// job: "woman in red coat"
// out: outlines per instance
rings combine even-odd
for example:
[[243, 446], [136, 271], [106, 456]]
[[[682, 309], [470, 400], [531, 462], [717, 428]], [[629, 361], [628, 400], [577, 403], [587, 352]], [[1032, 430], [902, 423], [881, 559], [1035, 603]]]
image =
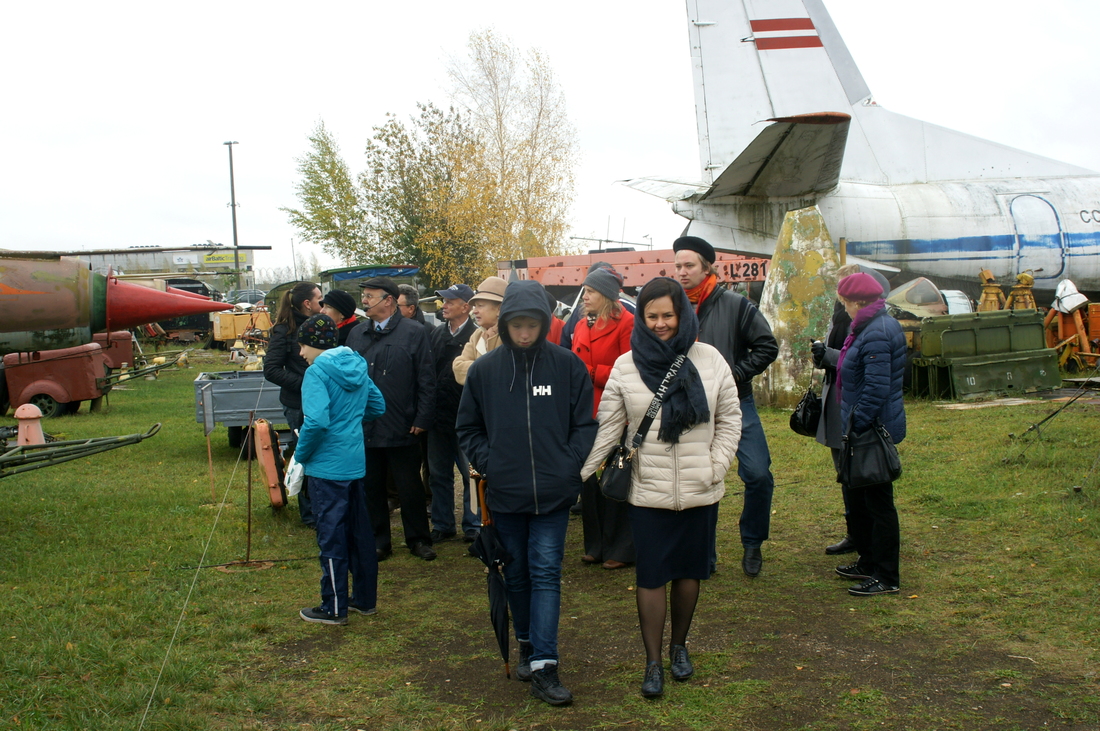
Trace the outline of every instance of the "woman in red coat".
[[[584, 284], [583, 302], [585, 317], [578, 322], [572, 338], [572, 349], [586, 365], [594, 386], [594, 413], [598, 408], [600, 399], [616, 359], [629, 350], [634, 316], [619, 304], [619, 278], [608, 269], [598, 268], [588, 274]], [[600, 491], [597, 479], [593, 476], [584, 482], [581, 500], [585, 553], [581, 560], [587, 563], [601, 563], [604, 569], [620, 569], [634, 562], [635, 554], [626, 504], [606, 499]]]

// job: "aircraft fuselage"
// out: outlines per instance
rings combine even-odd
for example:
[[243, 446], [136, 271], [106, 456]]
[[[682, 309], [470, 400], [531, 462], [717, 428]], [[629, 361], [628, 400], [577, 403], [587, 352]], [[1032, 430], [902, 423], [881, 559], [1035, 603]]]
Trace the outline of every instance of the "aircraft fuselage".
[[705, 236], [710, 227], [732, 233], [736, 252], [770, 256], [786, 212], [818, 204], [833, 240], [846, 237], [848, 254], [898, 268], [904, 273], [933, 278], [976, 279], [980, 269], [990, 269], [1001, 281], [1009, 284], [1018, 272], [1033, 271], [1038, 289], [1053, 290], [1059, 280], [1069, 278], [1082, 290], [1100, 291], [1100, 176], [1069, 176], [1063, 177], [877, 185], [842, 180], [835, 188], [818, 197], [774, 198], [729, 196], [699, 201], [697, 196], [673, 203], [673, 210], [692, 220], [692, 230]]

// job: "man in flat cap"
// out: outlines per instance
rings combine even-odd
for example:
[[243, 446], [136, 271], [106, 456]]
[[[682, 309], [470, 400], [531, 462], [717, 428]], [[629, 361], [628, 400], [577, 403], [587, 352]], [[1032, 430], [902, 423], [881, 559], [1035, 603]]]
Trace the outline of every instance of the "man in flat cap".
[[683, 286], [696, 310], [699, 321], [699, 340], [717, 348], [726, 359], [735, 377], [742, 414], [742, 433], [737, 453], [738, 475], [745, 485], [743, 510], [739, 522], [743, 550], [742, 567], [747, 576], [754, 577], [760, 573], [763, 564], [761, 545], [769, 537], [771, 506], [774, 485], [769, 448], [754, 402], [752, 379], [766, 369], [778, 356], [778, 345], [768, 322], [753, 303], [746, 298], [717, 285], [716, 255], [713, 247], [705, 240], [695, 236], [684, 236], [674, 242], [676, 278]]
[[349, 335], [346, 344], [366, 359], [370, 376], [385, 398], [388, 410], [380, 419], [363, 424], [368, 470], [365, 481], [368, 509], [373, 522], [378, 558], [385, 559], [393, 552], [386, 487], [387, 470], [391, 473], [398, 493], [405, 543], [413, 555], [428, 561], [435, 559], [424, 502], [424, 487], [420, 475], [422, 456], [419, 436], [433, 425], [435, 405], [435, 378], [427, 329], [400, 315], [397, 304], [399, 293], [397, 285], [389, 277], [374, 277], [361, 283], [361, 302], [368, 319], [355, 327]]
[[452, 362], [460, 355], [476, 328], [470, 316], [470, 300], [475, 293], [467, 284], [456, 284], [444, 290], [437, 290], [436, 294], [440, 297], [443, 325], [431, 329], [430, 338], [436, 378], [436, 400], [435, 423], [428, 433], [428, 457], [432, 499], [431, 519], [433, 544], [456, 537], [454, 469], [458, 466], [463, 486], [462, 530], [465, 540], [470, 543], [476, 538], [480, 529], [480, 520], [471, 507], [469, 468], [468, 463], [459, 445], [455, 425], [463, 387], [456, 380]]

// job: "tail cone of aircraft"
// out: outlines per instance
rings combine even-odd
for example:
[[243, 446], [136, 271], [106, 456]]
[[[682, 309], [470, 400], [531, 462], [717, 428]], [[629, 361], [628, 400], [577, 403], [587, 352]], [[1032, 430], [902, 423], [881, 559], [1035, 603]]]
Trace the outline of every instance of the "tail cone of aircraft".
[[204, 298], [198, 298], [147, 288], [113, 279], [108, 279], [106, 295], [106, 330], [111, 331], [133, 327], [137, 325], [189, 315], [219, 311], [232, 308], [232, 306]]
[[192, 298], [209, 301], [212, 301], [211, 298], [205, 296], [198, 293], [174, 287], [168, 286], [165, 291], [172, 294], [186, 296]]
[[838, 257], [819, 209], [815, 206], [786, 213], [761, 298], [760, 309], [771, 325], [779, 346], [779, 356], [768, 369], [763, 383], [769, 406], [790, 407], [796, 404], [810, 383], [813, 366], [810, 345], [813, 340], [824, 340], [831, 321], [836, 293]]
[[48, 260], [36, 259], [0, 258], [0, 354], [74, 347], [92, 341], [92, 333], [105, 330], [125, 328], [184, 315], [228, 309], [230, 305], [155, 290], [117, 281], [91, 271], [85, 262], [69, 259]]

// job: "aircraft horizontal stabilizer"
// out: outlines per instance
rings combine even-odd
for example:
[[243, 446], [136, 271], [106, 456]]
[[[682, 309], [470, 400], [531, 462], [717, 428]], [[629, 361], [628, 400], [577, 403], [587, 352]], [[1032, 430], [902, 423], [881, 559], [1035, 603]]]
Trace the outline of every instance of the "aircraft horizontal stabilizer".
[[684, 181], [667, 178], [653, 177], [642, 177], [617, 182], [627, 187], [670, 201], [680, 201], [706, 192], [711, 187], [705, 183]]
[[821, 193], [836, 187], [839, 179], [851, 117], [847, 113], [823, 112], [767, 120], [774, 122], [762, 131], [719, 176], [703, 200], [727, 196], [795, 197]]

